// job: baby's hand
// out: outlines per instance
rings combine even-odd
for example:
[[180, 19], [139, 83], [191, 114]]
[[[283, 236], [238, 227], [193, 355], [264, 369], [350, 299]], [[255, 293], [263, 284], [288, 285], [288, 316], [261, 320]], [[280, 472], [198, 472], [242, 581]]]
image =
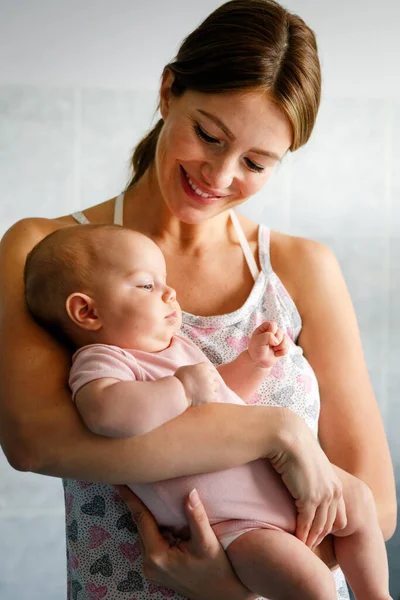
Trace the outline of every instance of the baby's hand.
[[278, 360], [282, 356], [288, 352], [289, 344], [288, 336], [279, 328], [275, 322], [271, 321], [265, 321], [254, 331], [248, 346], [248, 353], [255, 364], [260, 367], [267, 368], [271, 368]]
[[193, 365], [185, 366], [178, 368], [174, 375], [180, 380], [184, 387], [189, 406], [198, 406], [207, 403], [218, 401], [219, 383], [219, 374], [212, 364], [205, 362]]

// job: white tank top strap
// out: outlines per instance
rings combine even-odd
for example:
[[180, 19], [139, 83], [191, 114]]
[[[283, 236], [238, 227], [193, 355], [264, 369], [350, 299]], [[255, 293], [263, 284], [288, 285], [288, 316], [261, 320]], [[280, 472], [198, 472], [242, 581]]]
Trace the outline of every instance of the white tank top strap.
[[83, 212], [79, 211], [75, 212], [70, 215], [80, 224], [88, 224], [90, 223], [86, 216], [85, 216]]
[[[123, 226], [123, 205], [124, 193], [122, 193], [115, 199], [114, 210], [114, 224]], [[84, 213], [80, 211], [75, 212], [70, 215], [80, 224], [90, 224], [90, 222], [84, 214]]]
[[229, 210], [229, 214], [238, 236], [239, 241], [241, 246], [247, 263], [254, 280], [256, 280], [259, 274], [259, 270], [251, 249], [236, 214], [233, 210]]
[[122, 193], [116, 198], [114, 208], [114, 224], [117, 225], [123, 226], [123, 219], [124, 197], [124, 193]]

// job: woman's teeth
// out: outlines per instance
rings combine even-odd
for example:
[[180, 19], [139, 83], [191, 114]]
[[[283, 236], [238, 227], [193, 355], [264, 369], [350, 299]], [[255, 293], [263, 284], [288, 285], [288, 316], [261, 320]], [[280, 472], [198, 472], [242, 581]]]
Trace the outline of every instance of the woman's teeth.
[[201, 191], [192, 181], [187, 173], [185, 173], [187, 180], [190, 186], [195, 192], [197, 194], [200, 196], [207, 198], [210, 198], [215, 197], [206, 193]]

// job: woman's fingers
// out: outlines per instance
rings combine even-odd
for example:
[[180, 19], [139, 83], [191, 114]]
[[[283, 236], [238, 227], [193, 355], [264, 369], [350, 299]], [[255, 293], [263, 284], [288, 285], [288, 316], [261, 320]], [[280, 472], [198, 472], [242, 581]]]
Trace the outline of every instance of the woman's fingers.
[[312, 524], [306, 544], [311, 550], [314, 546], [316, 541], [321, 535], [324, 530], [326, 523], [328, 512], [328, 505], [325, 501], [318, 506], [315, 515], [314, 520]]
[[338, 501], [334, 500], [328, 508], [326, 522], [324, 527], [320, 535], [316, 540], [312, 547], [312, 549], [319, 545], [326, 536], [332, 532], [333, 523], [335, 522], [337, 511], [338, 505]]
[[347, 525], [347, 517], [345, 503], [343, 496], [341, 496], [338, 502], [337, 511], [334, 522], [333, 521], [331, 533], [343, 530]]
[[315, 508], [312, 508], [310, 504], [304, 509], [298, 508], [298, 512], [296, 530], [295, 534], [297, 538], [305, 544], [308, 538], [311, 527], [314, 519], [315, 513]]
[[214, 532], [211, 527], [207, 514], [195, 488], [189, 495], [186, 501], [186, 514], [188, 518], [190, 531], [190, 541], [188, 542], [193, 552], [200, 556], [208, 554], [214, 550], [220, 550], [220, 544]]
[[137, 527], [140, 538], [142, 553], [151, 554], [156, 551], [158, 552], [166, 547], [168, 543], [160, 532], [157, 524], [152, 514], [138, 497], [126, 486], [122, 485], [113, 486], [127, 505], [132, 515], [132, 518]]

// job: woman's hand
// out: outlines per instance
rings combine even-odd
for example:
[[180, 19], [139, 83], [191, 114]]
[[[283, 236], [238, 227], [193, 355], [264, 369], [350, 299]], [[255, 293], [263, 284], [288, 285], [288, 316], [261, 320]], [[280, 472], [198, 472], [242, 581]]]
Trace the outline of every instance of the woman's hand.
[[193, 600], [253, 600], [258, 597], [253, 594], [238, 580], [224, 551], [210, 525], [204, 508], [199, 499], [196, 505], [197, 492], [191, 492], [185, 503], [185, 508], [190, 530], [190, 538], [186, 541], [174, 540], [171, 534], [162, 536], [152, 515], [136, 495], [127, 486], [114, 486], [130, 510], [138, 529], [143, 561], [143, 571], [146, 578], [158, 585], [170, 588], [184, 596]]
[[281, 411], [282, 419], [278, 432], [278, 439], [274, 449], [267, 457], [282, 479], [295, 501], [298, 513], [296, 532], [296, 536], [312, 549], [327, 535], [333, 530], [342, 529], [346, 524], [346, 517], [342, 495], [342, 484], [334, 469], [309, 428], [294, 412], [288, 409]]

